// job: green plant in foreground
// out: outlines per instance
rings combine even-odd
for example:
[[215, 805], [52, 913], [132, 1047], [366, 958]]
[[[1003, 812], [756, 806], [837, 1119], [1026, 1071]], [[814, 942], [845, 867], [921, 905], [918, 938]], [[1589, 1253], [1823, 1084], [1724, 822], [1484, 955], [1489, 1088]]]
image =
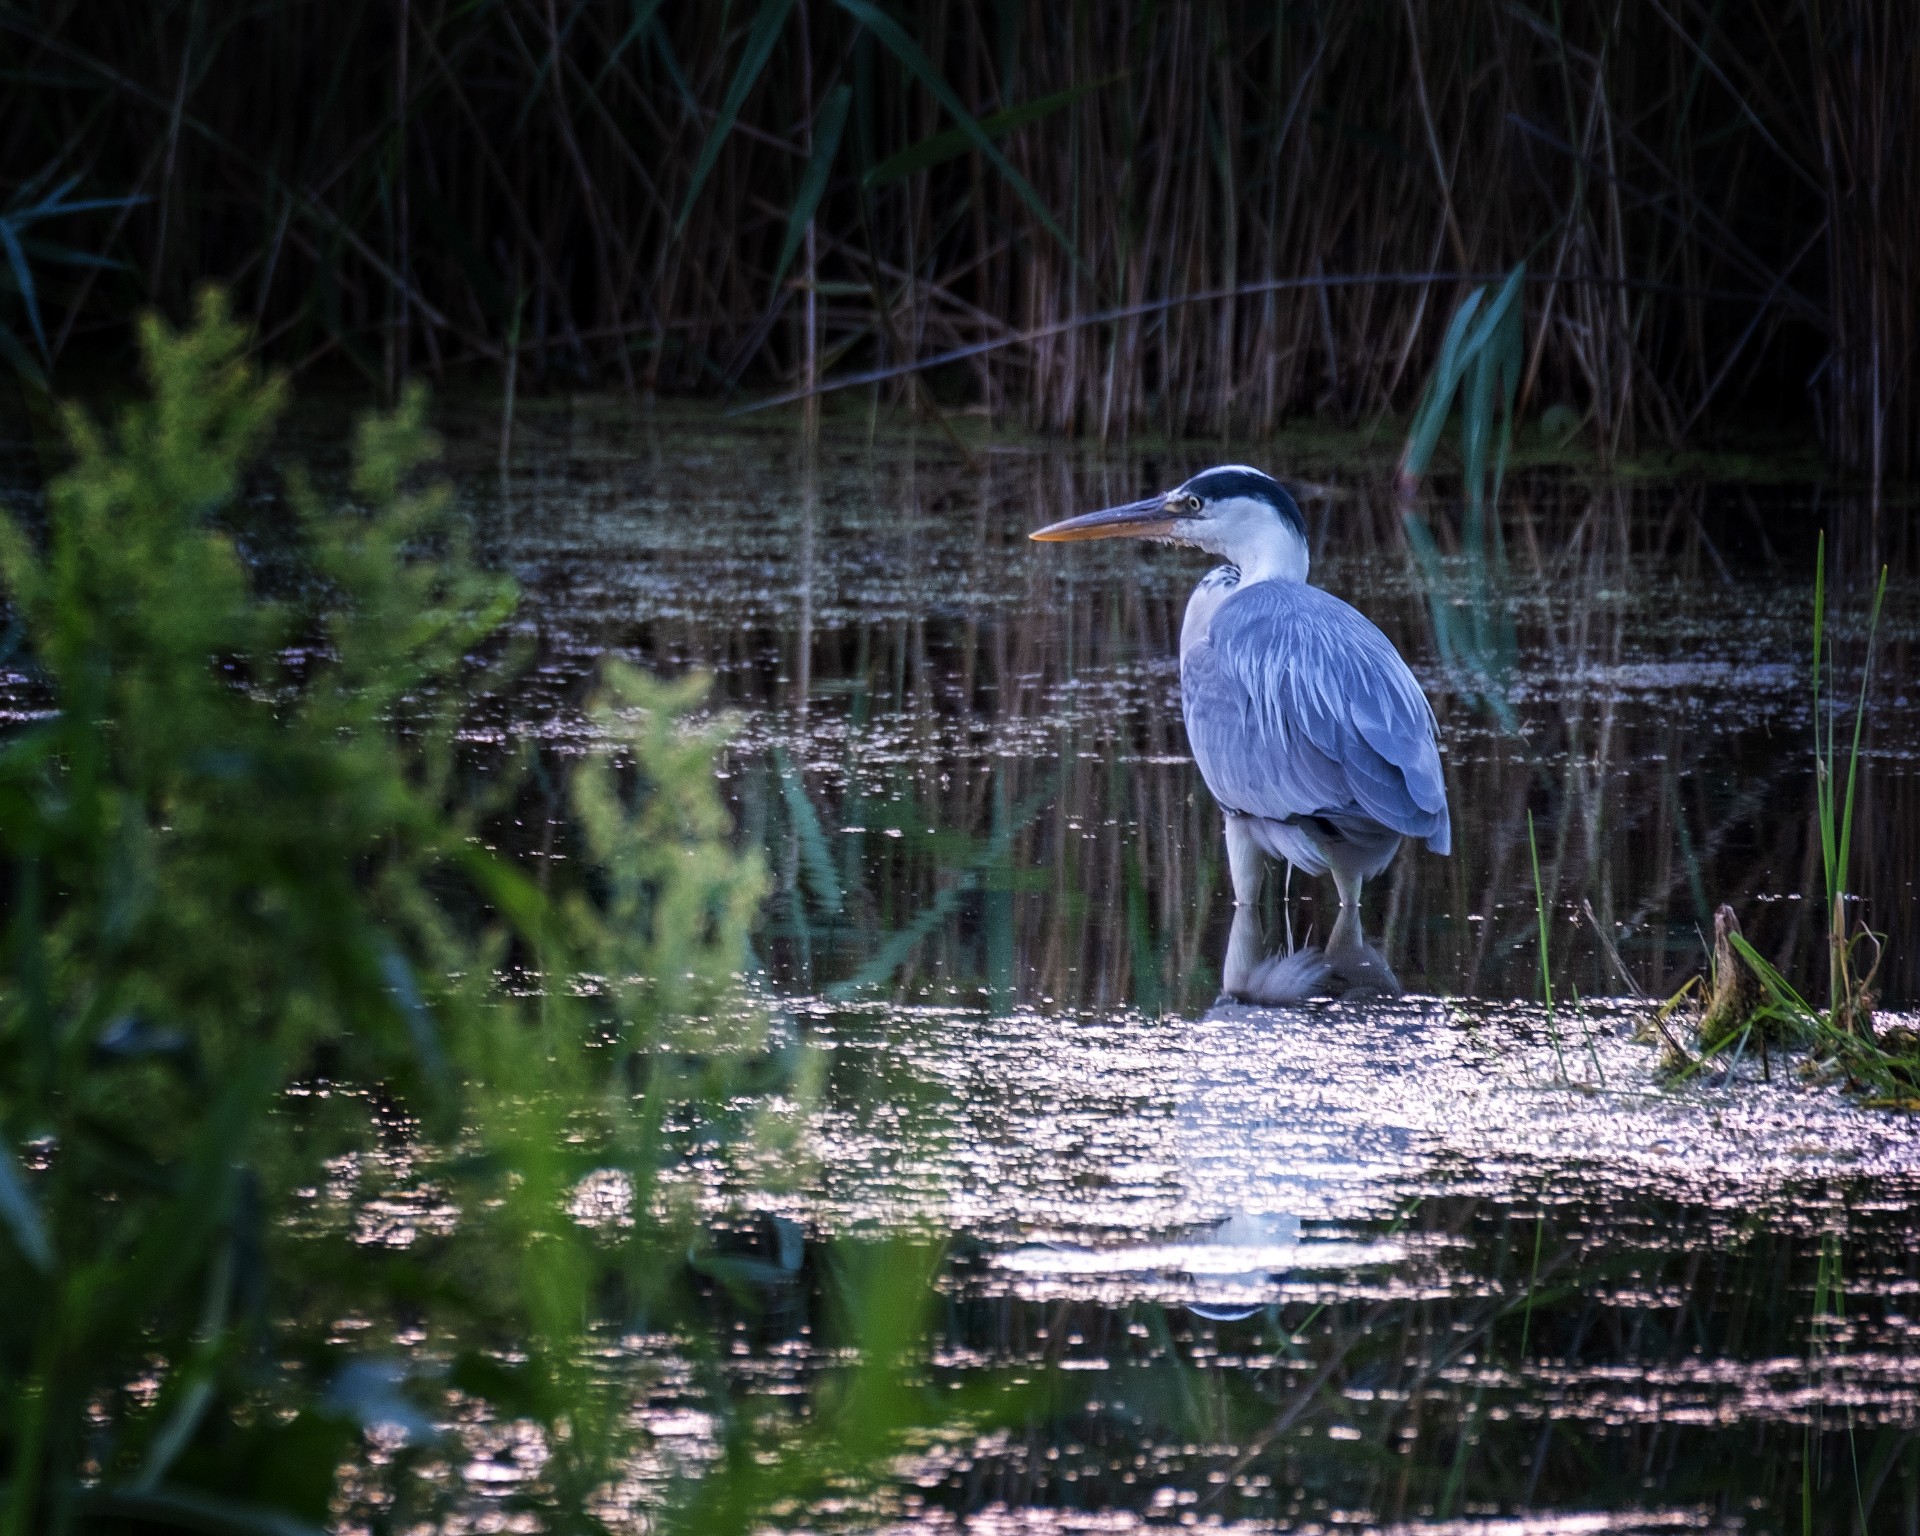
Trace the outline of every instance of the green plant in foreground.
[[[189, 333], [142, 328], [150, 395], [107, 432], [70, 412], [73, 467], [52, 485], [45, 539], [0, 519], [0, 571], [56, 713], [0, 747], [0, 814], [10, 906], [0, 970], [0, 1518], [0, 1536], [112, 1528], [293, 1532], [377, 1509], [381, 1529], [443, 1519], [461, 1504], [460, 1454], [431, 1428], [455, 1393], [473, 1415], [530, 1426], [541, 1467], [513, 1500], [550, 1531], [597, 1530], [630, 1514], [644, 1359], [609, 1370], [623, 1336], [669, 1336], [714, 1401], [723, 1455], [704, 1480], [651, 1495], [654, 1521], [744, 1530], [778, 1499], [864, 1478], [916, 1415], [898, 1381], [918, 1331], [926, 1266], [885, 1266], [848, 1309], [852, 1366], [826, 1383], [805, 1442], [719, 1388], [717, 1350], [701, 1329], [695, 1271], [715, 1273], [697, 1165], [746, 1181], [783, 1133], [753, 1084], [805, 1089], [805, 1059], [773, 1051], [765, 1017], [736, 984], [763, 879], [757, 856], [735, 852], [711, 768], [723, 733], [688, 720], [702, 690], [610, 666], [594, 714], [610, 750], [588, 758], [571, 783], [575, 849], [543, 888], [483, 845], [486, 802], [462, 787], [452, 740], [474, 655], [514, 607], [511, 584], [468, 563], [444, 491], [408, 489], [431, 448], [419, 395], [360, 430], [348, 507], [291, 483], [297, 596], [268, 598], [237, 548], [242, 482], [284, 397], [242, 362], [243, 337], [211, 295]], [[410, 1242], [370, 1242], [357, 1226], [375, 1195], [422, 1207]], [[382, 1424], [389, 1454], [337, 1485], [365, 1430]], [[539, 982], [528, 997], [497, 982], [508, 961]]]

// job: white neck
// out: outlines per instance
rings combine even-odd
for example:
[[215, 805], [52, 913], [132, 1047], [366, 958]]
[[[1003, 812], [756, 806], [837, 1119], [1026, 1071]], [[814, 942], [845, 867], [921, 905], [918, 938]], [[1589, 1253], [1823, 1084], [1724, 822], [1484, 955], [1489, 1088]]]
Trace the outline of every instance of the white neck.
[[1305, 540], [1266, 503], [1248, 498], [1236, 498], [1214, 504], [1185, 540], [1226, 559], [1240, 570], [1241, 586], [1268, 580], [1306, 581], [1310, 558]]

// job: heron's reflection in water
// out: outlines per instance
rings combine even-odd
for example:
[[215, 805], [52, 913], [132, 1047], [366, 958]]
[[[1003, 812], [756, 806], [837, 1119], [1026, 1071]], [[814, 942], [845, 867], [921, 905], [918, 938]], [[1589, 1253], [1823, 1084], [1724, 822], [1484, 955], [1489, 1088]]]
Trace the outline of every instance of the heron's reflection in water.
[[1403, 989], [1384, 955], [1364, 939], [1357, 906], [1342, 906], [1326, 943], [1264, 952], [1257, 912], [1249, 904], [1237, 904], [1222, 965], [1222, 1000], [1278, 1006], [1331, 996], [1351, 1000], [1401, 996]]
[[1166, 1051], [1171, 1116], [1165, 1140], [1155, 1150], [1198, 1217], [1160, 1235], [1091, 1247], [1052, 1243], [1024, 1247], [1001, 1258], [1033, 1295], [1083, 1294], [1090, 1286], [1111, 1300], [1153, 1299], [1214, 1321], [1243, 1320], [1395, 1265], [1407, 1256], [1399, 1240], [1377, 1236], [1377, 1221], [1397, 1210], [1424, 1163], [1403, 1079], [1434, 1053], [1433, 1018], [1423, 1010], [1355, 1007], [1356, 1001], [1399, 996], [1400, 988], [1384, 958], [1351, 927], [1337, 924], [1326, 945], [1263, 954], [1255, 913], [1242, 907], [1234, 919], [1224, 971], [1226, 994]]
[[[1297, 1096], [1289, 1107], [1291, 1139], [1302, 1154], [1283, 1181], [1297, 1197], [1289, 1210], [1270, 1198], [1233, 1210], [1191, 1240], [1212, 1256], [1211, 1274], [1193, 1276], [1196, 1293], [1186, 1306], [1197, 1316], [1218, 1321], [1242, 1320], [1266, 1309], [1296, 1271], [1322, 1272], [1399, 1257], [1388, 1245], [1306, 1242], [1302, 1211], [1325, 1209], [1328, 1187], [1387, 1153], [1393, 1160], [1406, 1149], [1406, 1131], [1358, 1118], [1324, 1091], [1323, 1073], [1344, 1074], [1326, 1052], [1328, 1020], [1307, 1014], [1266, 1011], [1331, 996], [1350, 1001], [1400, 996], [1403, 990], [1383, 954], [1364, 939], [1356, 906], [1343, 906], [1326, 944], [1265, 951], [1256, 909], [1237, 904], [1222, 968], [1223, 997], [1205, 1017], [1210, 1022], [1243, 1024], [1262, 1033], [1270, 1049], [1287, 1052], [1298, 1065]], [[1206, 1112], [1203, 1096], [1183, 1108], [1183, 1120], [1200, 1121]], [[1225, 1273], [1236, 1254], [1245, 1256], [1249, 1267]], [[1195, 1136], [1208, 1135], [1209, 1127], [1194, 1122]]]

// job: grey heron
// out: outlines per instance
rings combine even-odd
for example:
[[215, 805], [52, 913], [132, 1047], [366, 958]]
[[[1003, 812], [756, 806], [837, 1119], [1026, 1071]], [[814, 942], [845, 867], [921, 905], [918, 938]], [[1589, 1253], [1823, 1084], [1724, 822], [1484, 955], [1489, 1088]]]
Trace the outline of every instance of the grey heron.
[[1315, 876], [1333, 874], [1344, 920], [1356, 931], [1363, 882], [1388, 868], [1405, 838], [1419, 838], [1438, 855], [1450, 852], [1450, 820], [1433, 711], [1409, 668], [1382, 631], [1348, 603], [1307, 583], [1309, 552], [1304, 519], [1292, 496], [1270, 475], [1243, 465], [1210, 468], [1161, 496], [1070, 518], [1033, 531], [1033, 540], [1058, 541], [1133, 536], [1194, 546], [1226, 559], [1199, 582], [1186, 607], [1180, 639], [1181, 691], [1190, 746], [1203, 778], [1225, 815], [1225, 835], [1235, 903], [1246, 907], [1256, 900], [1263, 853]]

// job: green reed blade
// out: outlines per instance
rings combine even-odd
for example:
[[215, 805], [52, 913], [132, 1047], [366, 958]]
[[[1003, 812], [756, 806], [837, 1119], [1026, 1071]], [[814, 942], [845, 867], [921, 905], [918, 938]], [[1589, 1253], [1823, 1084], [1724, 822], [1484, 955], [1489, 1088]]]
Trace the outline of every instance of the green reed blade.
[[0, 250], [4, 251], [16, 290], [20, 295], [32, 335], [43, 360], [48, 358], [48, 347], [37, 300], [33, 276], [14, 226], [10, 219], [0, 216]]
[[836, 0], [837, 4], [877, 38], [894, 54], [951, 116], [976, 149], [987, 159], [1048, 233], [1082, 272], [1092, 276], [1072, 239], [1062, 229], [1030, 183], [1008, 161], [978, 120], [970, 113], [919, 46], [897, 21], [867, 0]]
[[596, 96], [609, 73], [618, 65], [622, 57], [631, 45], [652, 31], [663, 0], [633, 0], [632, 16], [629, 25], [607, 54], [598, 72], [589, 86], [589, 96]]
[[1888, 578], [1888, 568], [1883, 564], [1871, 611], [1867, 641], [1850, 747], [1844, 804], [1836, 853], [1837, 890], [1835, 900], [1844, 896], [1848, 874], [1855, 805], [1856, 784], [1867, 695], [1871, 677], [1873, 655], [1878, 625]]
[[746, 47], [694, 168], [674, 230], [676, 236], [683, 234], [694, 205], [714, 167], [726, 138], [730, 135], [751, 90], [766, 67], [794, 0], [763, 0], [749, 30]]
[[1550, 968], [1548, 923], [1536, 841], [1533, 814], [1528, 810], [1528, 840], [1535, 894], [1541, 981], [1549, 1030], [1562, 1082], [1568, 1081], [1554, 1007]]
[[806, 228], [814, 218], [827, 185], [833, 161], [837, 153], [852, 99], [852, 88], [844, 83], [835, 87], [821, 107], [814, 129], [814, 148], [788, 220], [787, 230], [770, 287], [777, 292], [804, 238]]
[[844, 911], [844, 895], [824, 828], [803, 781], [784, 749], [776, 748], [775, 759], [779, 783], [794, 826], [800, 849], [802, 870], [809, 890], [821, 911], [830, 918], [838, 918]]
[[1439, 354], [1411, 423], [1408, 440], [1399, 463], [1402, 476], [1417, 477], [1424, 474], [1430, 463], [1451, 408], [1464, 365], [1464, 342], [1473, 318], [1485, 296], [1485, 288], [1476, 288], [1464, 299], [1451, 320], [1442, 341]]
[[1812, 671], [1813, 725], [1815, 739], [1816, 811], [1822, 848], [1826, 900], [1829, 910], [1836, 897], [1835, 847], [1831, 803], [1831, 747], [1829, 738], [1823, 737], [1822, 700], [1822, 671], [1825, 631], [1825, 534], [1822, 529], [1817, 546], [1814, 598]]
[[[962, 127], [944, 129], [896, 153], [873, 167], [863, 177], [864, 186], [873, 189], [950, 161], [975, 147], [975, 139]], [[1073, 87], [978, 118], [979, 129], [990, 138], [998, 140], [1018, 128], [1041, 120], [1087, 96], [1125, 77], [1115, 75]]]

